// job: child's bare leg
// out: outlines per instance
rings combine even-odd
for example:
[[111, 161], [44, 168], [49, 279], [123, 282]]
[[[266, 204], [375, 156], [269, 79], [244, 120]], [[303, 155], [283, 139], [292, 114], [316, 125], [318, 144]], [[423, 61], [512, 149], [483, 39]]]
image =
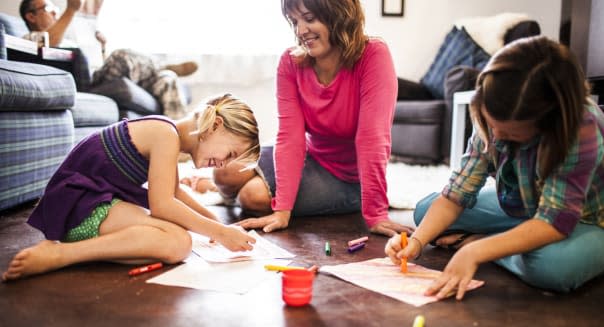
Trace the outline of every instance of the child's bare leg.
[[243, 186], [251, 179], [257, 175], [254, 170], [239, 171], [244, 167], [244, 165], [233, 162], [222, 168], [216, 168], [213, 170], [214, 182], [221, 194], [227, 198], [235, 198]]
[[111, 208], [107, 217], [99, 228], [100, 236], [92, 239], [70, 243], [62, 243], [45, 240], [36, 245], [21, 251], [15, 256], [2, 276], [3, 281], [21, 278], [54, 270], [76, 263], [91, 261], [130, 261], [134, 262], [152, 259], [169, 263], [176, 263], [187, 257], [191, 250], [191, 240], [189, 234], [182, 228], [172, 223], [151, 217], [145, 209], [126, 202], [120, 202]]

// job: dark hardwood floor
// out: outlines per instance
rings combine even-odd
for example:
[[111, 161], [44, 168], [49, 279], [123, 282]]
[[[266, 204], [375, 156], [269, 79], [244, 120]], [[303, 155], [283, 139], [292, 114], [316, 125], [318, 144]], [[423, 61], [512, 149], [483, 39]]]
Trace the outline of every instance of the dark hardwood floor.
[[[144, 283], [147, 279], [162, 273], [168, 268], [134, 277], [126, 275], [131, 266], [107, 263], [87, 263], [68, 267], [54, 272], [8, 283], [0, 283], [0, 326], [310, 326], [411, 326], [415, 315], [424, 314], [427, 326], [602, 326], [602, 301], [604, 297], [604, 277], [597, 278], [572, 294], [554, 294], [528, 286], [496, 264], [484, 264], [475, 277], [487, 281], [484, 286], [467, 294], [463, 301], [449, 299], [418, 308], [358, 287], [328, 275], [319, 274], [315, 280], [312, 304], [301, 308], [291, 308], [283, 305], [279, 283], [263, 283], [244, 295], [204, 291]], [[265, 237], [296, 254], [294, 264], [307, 265], [337, 264], [382, 257], [386, 237], [372, 235], [366, 248], [353, 254], [347, 254], [345, 245], [348, 240], [368, 234], [359, 214], [338, 216], [298, 218], [293, 220], [287, 230], [266, 234]], [[33, 203], [0, 213], [0, 270], [4, 270], [12, 257], [21, 249], [42, 240], [42, 234], [25, 223]], [[418, 263], [433, 269], [443, 269], [452, 252], [428, 247]], [[238, 220], [240, 213], [237, 208], [211, 207], [228, 223]], [[333, 256], [325, 256], [323, 250], [325, 240], [332, 244]]]

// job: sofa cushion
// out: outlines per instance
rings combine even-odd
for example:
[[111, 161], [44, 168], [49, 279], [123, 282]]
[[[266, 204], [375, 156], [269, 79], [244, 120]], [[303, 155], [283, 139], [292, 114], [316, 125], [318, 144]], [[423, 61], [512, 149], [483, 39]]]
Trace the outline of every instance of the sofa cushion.
[[430, 100], [426, 101], [400, 101], [396, 103], [395, 107], [394, 124], [402, 124], [406, 123], [421, 124], [440, 124], [446, 107], [444, 101], [440, 100]]
[[92, 93], [104, 95], [111, 98], [118, 103], [120, 110], [130, 110], [143, 115], [162, 114], [162, 108], [158, 101], [149, 93], [138, 85], [127, 78], [123, 77], [123, 78], [114, 80], [98, 85], [93, 86], [88, 92]]
[[5, 60], [0, 60], [0, 110], [5, 111], [32, 111], [55, 110], [64, 110], [73, 106], [75, 97], [75, 84], [73, 78], [69, 73], [49, 66]]
[[446, 74], [453, 66], [460, 65], [470, 66], [480, 69], [484, 67], [490, 58], [489, 54], [474, 42], [464, 28], [458, 29], [455, 26], [447, 35], [427, 73], [422, 77], [421, 82], [432, 94], [437, 99], [443, 99], [444, 95], [444, 79]]
[[423, 85], [419, 83], [398, 77], [398, 84], [397, 101], [406, 100], [428, 100], [433, 99], [432, 95], [428, 89]]
[[75, 127], [104, 126], [117, 122], [119, 119], [119, 114], [117, 104], [111, 99], [105, 96], [87, 93], [78, 92], [76, 95], [75, 104], [71, 110], [72, 112]]

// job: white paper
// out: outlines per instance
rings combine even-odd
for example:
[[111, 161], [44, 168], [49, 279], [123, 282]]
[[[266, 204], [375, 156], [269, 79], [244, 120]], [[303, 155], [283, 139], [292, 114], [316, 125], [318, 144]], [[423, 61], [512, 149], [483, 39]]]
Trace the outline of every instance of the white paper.
[[195, 233], [190, 232], [193, 242], [193, 252], [208, 262], [220, 263], [241, 261], [275, 259], [284, 259], [296, 257], [295, 255], [271, 242], [263, 238], [253, 230], [247, 233], [257, 240], [252, 251], [246, 251], [234, 252], [227, 249], [223, 246], [217, 243], [210, 243], [209, 238]]
[[225, 263], [209, 263], [192, 253], [189, 258], [181, 265], [162, 274], [148, 280], [147, 283], [153, 283], [157, 284], [223, 292], [227, 292], [241, 294], [245, 294], [253, 288], [268, 280], [280, 278], [279, 274], [273, 271], [268, 271], [263, 267], [268, 264], [275, 265], [287, 265], [292, 261], [282, 259], [260, 260], [253, 260]]
[[[408, 268], [409, 274], [407, 275], [400, 272], [400, 267], [395, 265], [387, 258], [377, 258], [359, 262], [321, 267], [319, 272], [328, 273], [354, 284], [367, 289], [390, 297], [417, 307], [430, 303], [438, 301], [437, 296], [427, 296], [423, 294], [433, 282], [434, 278], [432, 276], [440, 274], [440, 271], [430, 269], [412, 263], [408, 263]], [[468, 285], [468, 291], [475, 289], [483, 285], [485, 281], [473, 280]], [[422, 274], [425, 277], [417, 277]]]

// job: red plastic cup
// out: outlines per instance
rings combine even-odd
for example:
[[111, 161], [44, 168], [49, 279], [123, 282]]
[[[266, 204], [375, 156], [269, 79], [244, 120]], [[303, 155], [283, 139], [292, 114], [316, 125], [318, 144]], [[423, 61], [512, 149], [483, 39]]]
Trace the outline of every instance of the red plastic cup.
[[303, 306], [310, 303], [312, 296], [312, 288], [315, 272], [310, 271], [303, 269], [305, 270], [287, 270], [282, 272], [282, 297], [285, 303], [290, 306]]

